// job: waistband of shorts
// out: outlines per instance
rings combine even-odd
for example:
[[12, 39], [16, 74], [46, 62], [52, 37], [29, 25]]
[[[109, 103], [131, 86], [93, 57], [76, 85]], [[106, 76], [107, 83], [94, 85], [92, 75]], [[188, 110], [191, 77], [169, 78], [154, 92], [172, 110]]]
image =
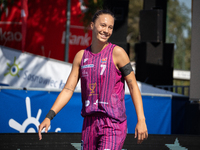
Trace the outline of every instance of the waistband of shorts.
[[86, 115], [85, 117], [84, 115], [84, 118], [89, 117], [96, 117], [105, 118], [109, 118], [109, 119], [113, 121], [111, 122], [121, 122], [119, 123], [126, 121], [126, 119], [122, 121], [115, 119], [111, 117], [107, 114], [102, 112], [94, 112], [94, 113]]

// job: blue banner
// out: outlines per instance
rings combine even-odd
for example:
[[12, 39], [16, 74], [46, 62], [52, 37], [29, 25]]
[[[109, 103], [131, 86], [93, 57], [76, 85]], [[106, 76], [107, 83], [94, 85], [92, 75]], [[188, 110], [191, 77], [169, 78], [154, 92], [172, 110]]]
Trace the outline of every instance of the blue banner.
[[[59, 92], [36, 91], [14, 90], [10, 90], [2, 89], [0, 93], [0, 112], [1, 116], [0, 133], [24, 133], [31, 132], [33, 133], [38, 131], [38, 126], [43, 120], [50, 109], [59, 93]], [[51, 126], [48, 132], [81, 132], [83, 119], [80, 114], [81, 106], [81, 100], [80, 93], [74, 93], [73, 97], [69, 102], [57, 115], [51, 122]]]
[[[0, 133], [34, 133], [38, 131], [38, 125], [41, 123], [52, 106], [59, 93], [59, 92], [38, 91], [24, 90], [2, 89], [0, 91], [0, 115], [1, 113]], [[181, 127], [181, 123], [183, 123], [183, 115], [179, 115], [185, 110], [182, 108], [176, 109], [180, 107], [173, 108], [177, 111], [172, 111], [173, 104], [177, 104], [175, 98], [172, 104], [172, 96], [148, 96], [142, 95], [143, 102], [145, 115], [149, 134], [172, 134], [172, 126], [174, 131]], [[48, 132], [58, 132], [77, 133], [81, 133], [83, 119], [81, 115], [82, 102], [81, 101], [81, 93], [77, 93], [75, 92], [72, 97], [68, 104], [61, 110], [51, 122], [51, 125]], [[137, 120], [136, 112], [130, 95], [125, 95], [126, 112], [127, 116], [128, 129], [128, 133], [134, 133]], [[176, 113], [176, 123], [175, 127], [172, 124], [173, 116], [172, 112]], [[179, 101], [179, 106], [183, 106], [186, 102], [186, 100]]]
[[[150, 134], [171, 134], [171, 97], [151, 96], [142, 96], [143, 102], [144, 111], [147, 125], [149, 135]], [[126, 105], [126, 109], [128, 128], [128, 133], [135, 133], [135, 127], [137, 122], [137, 118], [133, 103], [130, 95], [126, 95], [125, 98]]]

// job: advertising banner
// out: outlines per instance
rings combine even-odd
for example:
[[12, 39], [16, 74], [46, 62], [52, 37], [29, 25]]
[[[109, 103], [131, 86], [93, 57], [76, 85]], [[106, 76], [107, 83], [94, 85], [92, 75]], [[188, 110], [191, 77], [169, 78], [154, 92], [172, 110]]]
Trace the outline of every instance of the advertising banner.
[[[7, 11], [2, 13], [0, 24], [0, 45], [6, 46], [12, 48], [32, 53], [38, 55], [63, 61], [65, 54], [65, 39], [67, 8], [67, 0], [41, 0], [33, 1], [21, 0], [17, 0], [12, 3], [8, 3]], [[88, 32], [85, 32], [83, 24], [81, 20], [84, 13], [81, 11], [84, 11], [82, 1], [76, 0], [71, 0], [71, 10], [70, 23], [69, 48], [68, 59], [70, 63], [72, 63], [75, 55], [79, 50], [84, 49], [90, 45], [91, 41], [92, 33], [90, 29], [88, 29]], [[23, 8], [21, 2], [25, 2], [24, 3]]]
[[[20, 51], [13, 50], [9, 48], [4, 47], [0, 47], [0, 62], [1, 66], [0, 73], [0, 83], [3, 84], [15, 87], [30, 88], [30, 87], [35, 88], [61, 89], [63, 88], [65, 84], [71, 70], [72, 65], [69, 63], [62, 62], [57, 60], [49, 59], [41, 56], [37, 56], [29, 53], [23, 53]], [[80, 84], [78, 83], [76, 90], [80, 89]]]
[[[1, 89], [0, 94], [0, 106], [1, 120], [0, 129], [1, 129], [0, 133], [34, 133], [38, 132], [38, 126], [43, 120], [50, 109], [59, 93], [60, 92], [37, 91], [15, 90], [7, 90]], [[72, 99], [66, 106], [66, 107], [61, 110], [52, 121], [49, 129], [47, 130], [50, 132], [81, 132], [83, 119], [80, 114], [81, 110], [81, 100], [80, 93], [74, 93]]]
[[[0, 133], [36, 133], [38, 130], [38, 126], [43, 120], [53, 104], [57, 97], [60, 92], [58, 91], [38, 91], [34, 90], [10, 89], [2, 88], [0, 91], [0, 112], [1, 116]], [[144, 110], [149, 134], [172, 134], [172, 129], [174, 125], [172, 125], [172, 121], [173, 115], [175, 116], [177, 121], [173, 122], [176, 124], [176, 130], [184, 125], [181, 121], [183, 120], [182, 116], [172, 114], [172, 100], [170, 96], [166, 97], [156, 96], [142, 96], [144, 105]], [[81, 115], [82, 102], [81, 101], [81, 92], [74, 92], [73, 96], [69, 102], [55, 117], [51, 122], [51, 126], [48, 132], [62, 132], [77, 133], [81, 133], [82, 129], [82, 123], [83, 119]], [[135, 133], [135, 127], [137, 122], [137, 118], [133, 103], [130, 95], [125, 95], [125, 101], [127, 118], [127, 122], [128, 128], [127, 133]], [[183, 113], [184, 110], [176, 107], [176, 111], [179, 113]], [[181, 103], [183, 104], [186, 102], [182, 101]], [[180, 131], [179, 134], [184, 132]]]
[[[0, 28], [0, 45], [5, 46], [9, 46], [9, 47], [21, 50], [22, 44], [22, 31], [21, 33], [22, 27], [21, 9], [21, 0], [17, 0], [19, 1], [14, 1], [14, 3], [12, 5], [8, 5], [6, 11], [1, 13]], [[2, 6], [3, 8], [3, 5]]]

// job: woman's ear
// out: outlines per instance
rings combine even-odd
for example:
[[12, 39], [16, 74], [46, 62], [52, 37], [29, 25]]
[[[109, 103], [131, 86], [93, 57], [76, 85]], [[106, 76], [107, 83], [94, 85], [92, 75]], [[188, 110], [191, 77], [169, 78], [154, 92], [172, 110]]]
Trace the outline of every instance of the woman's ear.
[[93, 30], [94, 26], [94, 22], [91, 22], [90, 25], [91, 30]]

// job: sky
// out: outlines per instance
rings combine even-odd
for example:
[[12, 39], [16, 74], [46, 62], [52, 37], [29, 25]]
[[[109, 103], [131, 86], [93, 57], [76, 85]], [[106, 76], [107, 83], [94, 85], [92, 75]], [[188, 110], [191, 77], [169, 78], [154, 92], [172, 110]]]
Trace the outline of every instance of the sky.
[[185, 3], [186, 6], [191, 9], [192, 0], [179, 0], [179, 2], [184, 3]]

